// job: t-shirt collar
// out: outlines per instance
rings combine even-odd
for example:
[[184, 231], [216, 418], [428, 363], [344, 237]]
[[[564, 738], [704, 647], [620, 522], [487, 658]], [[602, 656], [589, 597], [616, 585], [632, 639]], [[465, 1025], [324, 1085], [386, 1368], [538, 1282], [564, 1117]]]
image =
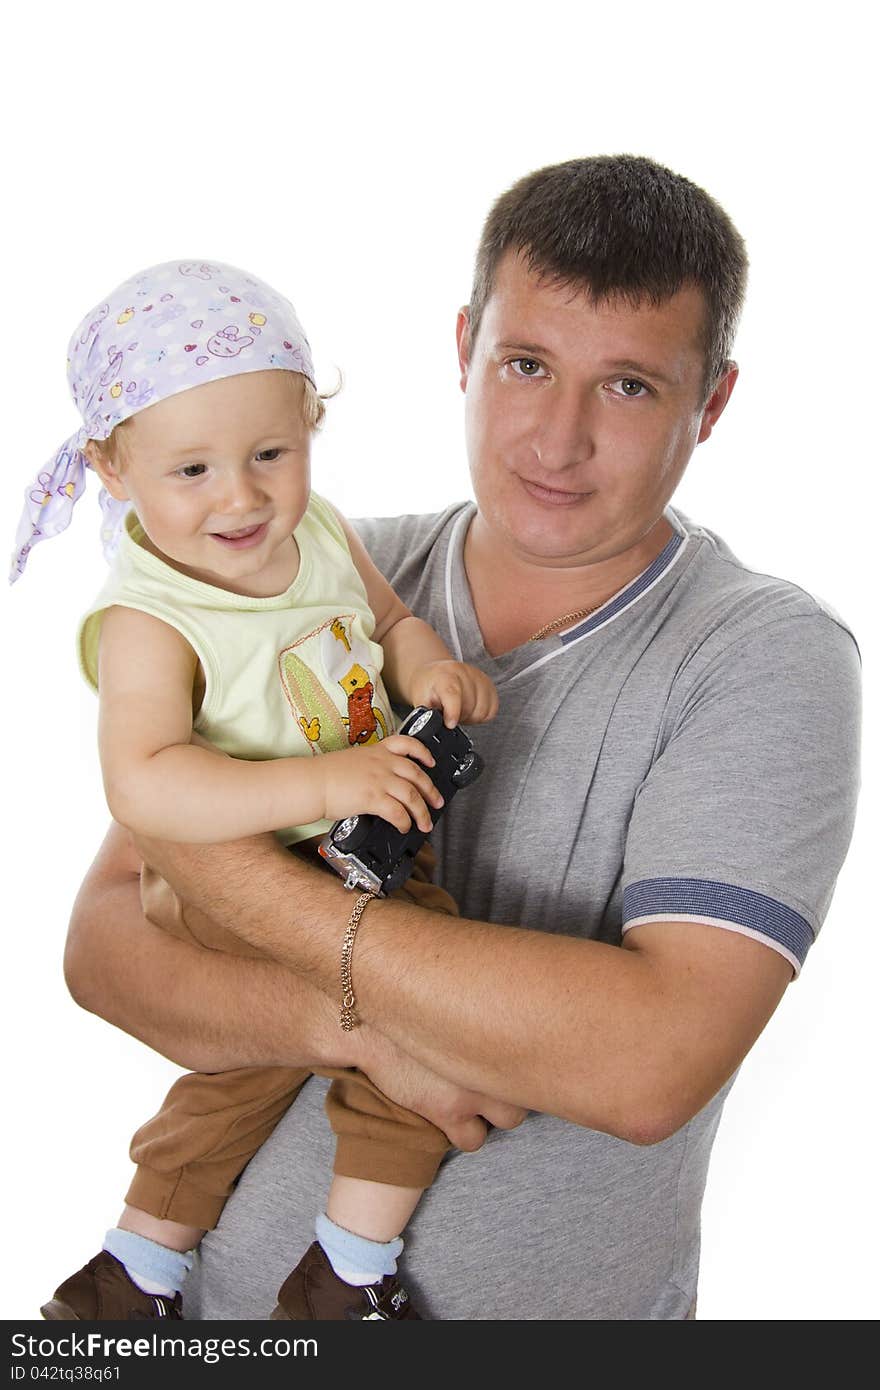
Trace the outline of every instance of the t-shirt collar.
[[476, 513], [475, 503], [469, 503], [459, 514], [453, 523], [445, 560], [445, 599], [453, 652], [459, 660], [472, 660], [481, 653], [483, 664], [494, 662], [498, 678], [519, 675], [561, 655], [572, 644], [582, 641], [612, 623], [645, 598], [680, 560], [686, 548], [687, 532], [680, 519], [671, 507], [663, 513], [673, 533], [663, 549], [643, 571], [612, 596], [597, 610], [556, 637], [549, 652], [526, 643], [498, 658], [489, 658], [485, 650], [464, 565], [464, 544], [469, 526]]

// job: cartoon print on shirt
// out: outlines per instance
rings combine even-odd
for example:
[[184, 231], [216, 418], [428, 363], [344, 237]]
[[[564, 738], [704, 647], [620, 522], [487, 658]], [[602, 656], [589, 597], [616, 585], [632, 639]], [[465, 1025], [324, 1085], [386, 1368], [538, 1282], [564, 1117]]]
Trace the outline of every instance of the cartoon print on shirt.
[[348, 740], [350, 745], [374, 743], [387, 736], [387, 726], [381, 711], [373, 705], [374, 687], [368, 672], [356, 661], [338, 683], [347, 697], [348, 707], [348, 718], [342, 721], [348, 725]]
[[[304, 737], [313, 753], [334, 751], [345, 747], [377, 742], [388, 735], [390, 716], [375, 702], [374, 663], [369, 645], [351, 634], [352, 614], [331, 619], [281, 653], [279, 659], [280, 674], [287, 697]], [[338, 686], [345, 700], [344, 714], [330, 692]], [[298, 653], [306, 647], [305, 657]]]
[[336, 618], [322, 634], [321, 649], [324, 668], [330, 678], [335, 678], [346, 698], [347, 716], [343, 716], [343, 723], [348, 727], [348, 742], [351, 746], [377, 742], [388, 734], [388, 725], [381, 710], [373, 706], [374, 686], [370, 673], [360, 661], [370, 663], [370, 652], [366, 644], [356, 639], [353, 647], [341, 618]]
[[319, 740], [321, 728], [320, 720], [317, 716], [313, 716], [311, 720], [307, 721], [304, 716], [300, 716], [299, 722], [304, 734], [310, 743], [315, 743]]
[[351, 652], [351, 646], [347, 636], [343, 622], [340, 618], [335, 618], [330, 625], [330, 631], [332, 636], [338, 641], [342, 643], [346, 652]]
[[[282, 684], [294, 715], [311, 751], [315, 755], [339, 750], [347, 746], [346, 729], [339, 711], [325, 686], [292, 647], [279, 654], [279, 665]], [[306, 638], [293, 645], [300, 646]]]

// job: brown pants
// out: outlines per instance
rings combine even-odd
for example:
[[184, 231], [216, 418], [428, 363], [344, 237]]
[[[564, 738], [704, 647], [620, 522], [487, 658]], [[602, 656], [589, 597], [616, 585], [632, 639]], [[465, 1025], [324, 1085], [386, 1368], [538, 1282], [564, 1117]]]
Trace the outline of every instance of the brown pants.
[[[337, 1068], [314, 1073], [302, 1068], [256, 1067], [213, 1074], [188, 1074], [173, 1084], [160, 1111], [134, 1135], [129, 1154], [138, 1168], [126, 1197], [128, 1203], [154, 1216], [205, 1229], [213, 1228], [244, 1167], [272, 1132], [310, 1075], [319, 1074], [333, 1079], [325, 1104], [337, 1141], [334, 1170], [337, 1174], [414, 1188], [429, 1187], [449, 1143], [445, 1134], [426, 1119], [393, 1103], [357, 1070]], [[141, 899], [146, 918], [181, 939], [240, 956], [259, 957], [261, 953], [177, 897], [168, 884], [146, 865], [141, 875]], [[456, 916], [458, 908], [448, 894], [430, 882], [431, 852], [425, 848], [410, 879], [394, 896]], [[340, 879], [340, 941], [349, 895], [343, 892]]]

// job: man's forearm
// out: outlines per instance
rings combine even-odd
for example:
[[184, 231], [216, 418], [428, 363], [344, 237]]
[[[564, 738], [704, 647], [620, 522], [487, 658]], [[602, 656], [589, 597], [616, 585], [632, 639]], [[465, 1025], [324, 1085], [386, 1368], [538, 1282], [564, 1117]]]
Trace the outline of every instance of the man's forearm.
[[[356, 940], [353, 970], [359, 1017], [429, 1069], [463, 1087], [641, 1143], [656, 1143], [697, 1113], [735, 1070], [776, 1006], [792, 971], [784, 958], [767, 947], [713, 927], [687, 922], [652, 924], [639, 929], [623, 948], [594, 941], [447, 917], [398, 900], [370, 904]], [[155, 846], [159, 866], [183, 895], [318, 989], [338, 1009], [341, 942], [353, 898], [334, 877], [282, 851], [268, 837], [188, 854], [173, 846]]]
[[183, 1066], [196, 1070], [215, 1071], [254, 1065], [278, 1065], [311, 1067], [356, 1065], [357, 1049], [338, 1027], [335, 1010], [326, 994], [271, 960], [261, 961], [198, 948], [171, 936], [143, 917], [138, 884], [139, 863], [122, 829], [113, 826], [85, 880], [73, 910], [65, 957], [65, 974], [76, 1001]]
[[[636, 954], [603, 944], [446, 917], [401, 901], [385, 900], [369, 905], [356, 942], [353, 968], [359, 1015], [427, 1067], [460, 1085], [510, 1102], [624, 1134], [631, 1128], [633, 1051], [642, 1035], [633, 1025], [645, 1011], [645, 967]], [[315, 987], [338, 1010], [341, 941], [354, 896], [343, 891], [340, 881], [280, 850], [268, 838], [181, 854], [177, 846], [149, 846], [150, 854], [184, 896]]]
[[74, 997], [86, 1008], [142, 1040], [177, 1063], [197, 1070], [216, 1071], [256, 1065], [274, 1065], [309, 1068], [358, 1067], [397, 1103], [420, 1112], [446, 1132], [455, 1146], [474, 1150], [484, 1141], [487, 1121], [506, 1129], [522, 1121], [523, 1113], [491, 1097], [463, 1090], [422, 1066], [377, 1030], [366, 1026], [347, 1034], [339, 1027], [338, 1001], [274, 961], [250, 959], [188, 945], [150, 923], [142, 914], [139, 890], [140, 862], [123, 830], [113, 826], [87, 875], [74, 908], [65, 958], [65, 974]]

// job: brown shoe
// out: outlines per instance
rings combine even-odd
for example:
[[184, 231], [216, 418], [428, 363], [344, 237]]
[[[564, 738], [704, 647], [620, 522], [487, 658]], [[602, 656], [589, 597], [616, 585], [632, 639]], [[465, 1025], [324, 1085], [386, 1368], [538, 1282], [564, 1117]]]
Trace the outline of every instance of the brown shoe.
[[60, 1285], [49, 1302], [41, 1308], [42, 1318], [50, 1320], [116, 1321], [121, 1320], [161, 1319], [182, 1320], [180, 1293], [173, 1298], [145, 1293], [130, 1278], [123, 1264], [106, 1251], [102, 1251], [79, 1271]]
[[395, 1276], [386, 1276], [376, 1284], [364, 1286], [351, 1286], [336, 1275], [325, 1253], [318, 1243], [313, 1243], [280, 1289], [276, 1308], [271, 1315], [272, 1320], [312, 1321], [317, 1320], [386, 1320], [421, 1319], [413, 1307], [406, 1291]]

